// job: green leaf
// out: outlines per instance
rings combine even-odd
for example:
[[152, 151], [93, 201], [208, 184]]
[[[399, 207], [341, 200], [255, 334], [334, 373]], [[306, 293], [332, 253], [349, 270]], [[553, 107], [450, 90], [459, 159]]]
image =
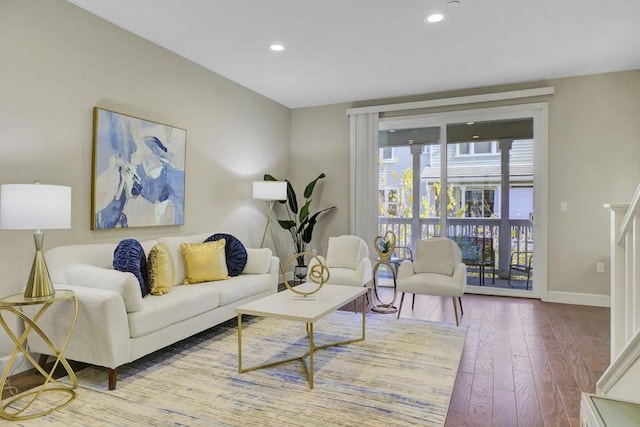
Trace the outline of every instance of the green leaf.
[[317, 212], [310, 217], [309, 218], [303, 231], [301, 227], [298, 228], [299, 233], [301, 230], [303, 233], [302, 239], [307, 243], [311, 242], [313, 230], [316, 223], [319, 215], [330, 210], [335, 209], [335, 206], [327, 208], [323, 209]]
[[271, 175], [269, 174], [265, 174], [263, 178], [264, 181], [279, 181]]
[[294, 190], [292, 185], [291, 184], [288, 180], [286, 180], [287, 184], [287, 199], [290, 209], [294, 214], [298, 214], [298, 207], [297, 198]]
[[326, 177], [325, 173], [321, 173], [318, 177], [309, 183], [306, 187], [304, 191], [304, 195], [305, 199], [309, 199], [311, 196], [318, 180], [319, 180]]
[[300, 223], [304, 223], [306, 220], [309, 214], [309, 212], [310, 200], [308, 200], [303, 206], [300, 211], [299, 216], [299, 221]]
[[287, 230], [297, 227], [295, 221], [289, 220], [278, 220], [279, 225], [284, 229]]

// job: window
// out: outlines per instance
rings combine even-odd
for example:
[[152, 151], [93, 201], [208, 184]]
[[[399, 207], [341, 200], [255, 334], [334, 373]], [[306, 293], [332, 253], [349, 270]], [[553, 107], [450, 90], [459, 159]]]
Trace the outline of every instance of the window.
[[497, 153], [497, 145], [496, 141], [490, 141], [486, 142], [460, 143], [456, 144], [456, 156], [482, 155], [489, 155]]
[[380, 199], [381, 203], [382, 201], [383, 213], [382, 211], [383, 216], [390, 216], [394, 217], [399, 215], [399, 190], [396, 188], [389, 188], [387, 189], [379, 189]]
[[393, 147], [384, 147], [379, 149], [379, 153], [380, 161], [385, 162], [389, 162], [394, 161], [394, 151]]
[[485, 217], [485, 218], [494, 216], [495, 190], [493, 189], [486, 189], [477, 188], [479, 189], [467, 188], [465, 192], [465, 217]]

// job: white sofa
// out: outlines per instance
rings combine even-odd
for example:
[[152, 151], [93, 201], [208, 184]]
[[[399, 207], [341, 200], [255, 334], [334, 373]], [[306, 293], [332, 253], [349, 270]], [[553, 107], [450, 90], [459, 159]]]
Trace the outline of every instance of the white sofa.
[[[277, 292], [279, 267], [279, 259], [273, 256], [270, 249], [247, 249], [247, 264], [242, 274], [226, 280], [184, 285], [185, 270], [179, 243], [202, 243], [212, 232], [194, 235], [165, 237], [141, 242], [146, 255], [156, 243], [163, 243], [168, 249], [174, 261], [175, 277], [174, 286], [169, 293], [161, 296], [149, 295], [142, 297], [137, 279], [133, 274], [117, 271], [112, 268], [113, 254], [117, 243], [83, 244], [56, 247], [46, 251], [45, 256], [52, 281], [57, 289], [74, 290], [79, 301], [79, 312], [76, 327], [64, 353], [67, 359], [109, 368], [109, 390], [115, 389], [118, 367], [237, 316], [234, 309], [239, 305]], [[56, 344], [60, 345], [72, 318], [73, 302], [69, 300], [53, 304], [38, 322]], [[41, 354], [41, 365], [52, 352], [38, 336], [29, 341], [30, 351]]]

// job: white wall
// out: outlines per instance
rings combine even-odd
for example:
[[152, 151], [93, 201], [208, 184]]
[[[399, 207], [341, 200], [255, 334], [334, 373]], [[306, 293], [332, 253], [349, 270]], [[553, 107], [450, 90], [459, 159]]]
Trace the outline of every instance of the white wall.
[[[224, 230], [237, 236], [250, 246], [259, 246], [264, 224], [263, 204], [252, 199], [251, 182], [268, 172], [285, 176], [289, 171], [290, 110], [276, 103], [115, 26], [63, 0], [2, 0], [0, 14], [0, 184], [40, 182], [72, 186], [73, 197], [72, 229], [46, 231], [45, 248], [72, 243], [99, 241], [118, 241], [125, 237], [148, 238], [162, 235]], [[185, 226], [90, 231], [91, 162], [92, 156], [92, 109], [96, 106], [187, 129], [185, 217]], [[32, 231], [0, 231], [0, 296], [20, 292], [27, 279], [34, 251]], [[0, 356], [9, 353], [11, 346], [7, 336], [0, 332]]]
[[[602, 207], [603, 203], [629, 201], [640, 179], [640, 70], [632, 71], [562, 79], [528, 84], [529, 87], [555, 86], [555, 95], [545, 100], [549, 101], [549, 158], [548, 291], [559, 293], [566, 302], [566, 293], [609, 295], [609, 215]], [[292, 161], [293, 175], [307, 177], [322, 169], [328, 174], [323, 203], [334, 202], [338, 204], [337, 214], [322, 237], [324, 250], [328, 236], [348, 232], [348, 152], [349, 138], [345, 104], [293, 110], [292, 119]], [[354, 103], [354, 107], [411, 101], [510, 90], [506, 87], [484, 88], [447, 94], [435, 94], [388, 100], [373, 100]], [[606, 261], [607, 274], [595, 273], [596, 264], [600, 261]], [[560, 213], [560, 201], [568, 201], [568, 213]]]

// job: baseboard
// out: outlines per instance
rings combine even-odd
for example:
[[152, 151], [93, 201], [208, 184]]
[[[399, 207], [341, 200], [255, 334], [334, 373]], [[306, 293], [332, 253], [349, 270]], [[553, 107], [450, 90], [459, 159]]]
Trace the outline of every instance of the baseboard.
[[[32, 368], [31, 364], [28, 361], [23, 354], [18, 354], [14, 362], [10, 374], [9, 372], [9, 377], [28, 370]], [[0, 358], [0, 372], [3, 372], [6, 366], [9, 362], [10, 356], [8, 355]]]
[[602, 307], [610, 307], [610, 295], [580, 293], [556, 291], [547, 291], [547, 298], [543, 301], [556, 303], [580, 305]]

